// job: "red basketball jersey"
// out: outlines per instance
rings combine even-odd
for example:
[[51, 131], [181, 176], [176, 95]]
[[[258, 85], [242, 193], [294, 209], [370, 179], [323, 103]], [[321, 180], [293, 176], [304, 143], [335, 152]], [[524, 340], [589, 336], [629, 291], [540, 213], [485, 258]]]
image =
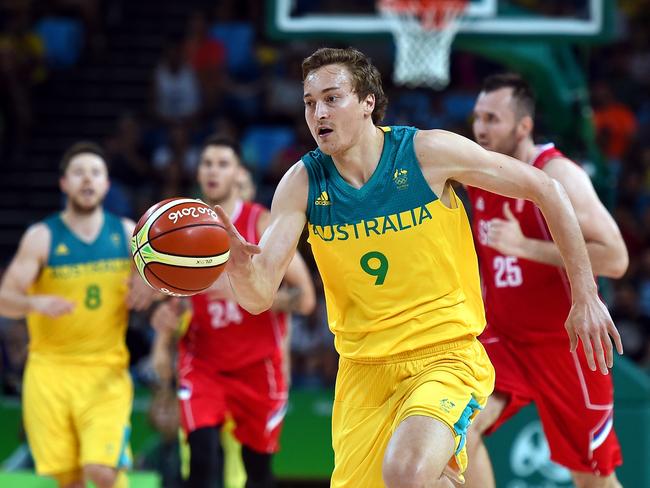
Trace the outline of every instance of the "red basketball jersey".
[[[203, 293], [192, 296], [192, 318], [189, 326], [179, 345], [181, 354], [185, 360], [191, 358], [191, 363], [195, 366], [201, 364], [215, 371], [229, 371], [238, 369], [277, 354], [281, 349], [282, 341], [286, 333], [287, 321], [287, 314], [267, 311], [257, 315], [250, 314], [235, 302], [228, 300], [210, 299], [208, 294]], [[260, 237], [257, 232], [257, 226], [260, 214], [266, 209], [258, 204], [239, 201], [231, 218], [239, 233], [249, 242], [258, 243]]]
[[[487, 245], [487, 233], [490, 220], [494, 218], [506, 219], [502, 209], [507, 201], [512, 212], [519, 222], [522, 232], [526, 237], [543, 240], [553, 240], [541, 211], [530, 201], [505, 197], [474, 187], [467, 187], [472, 206], [472, 225], [480, 265], [488, 328], [487, 335], [491, 329], [498, 334], [519, 342], [568, 341], [564, 323], [570, 310], [571, 300], [569, 281], [564, 269], [510, 256], [505, 256]], [[551, 159], [565, 156], [550, 143], [539, 147], [539, 152], [532, 164], [541, 170]]]

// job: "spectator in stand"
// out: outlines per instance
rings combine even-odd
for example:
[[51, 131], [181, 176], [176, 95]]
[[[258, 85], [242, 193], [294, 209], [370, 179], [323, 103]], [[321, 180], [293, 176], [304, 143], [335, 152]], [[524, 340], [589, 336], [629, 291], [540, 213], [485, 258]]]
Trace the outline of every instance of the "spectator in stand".
[[281, 62], [284, 62], [284, 66], [276, 68], [277, 72], [272, 75], [267, 82], [265, 101], [267, 112], [272, 116], [274, 120], [285, 121], [290, 124], [297, 119], [302, 120], [304, 109], [302, 98], [303, 89], [301, 81], [301, 72], [302, 54], [295, 49], [294, 52], [290, 52], [281, 58]]
[[615, 219], [620, 229], [630, 256], [630, 263], [627, 275], [632, 275], [633, 271], [636, 267], [636, 258], [646, 245], [634, 211], [628, 205], [618, 205], [614, 212]]
[[184, 44], [185, 54], [198, 79], [203, 99], [202, 110], [208, 113], [213, 112], [221, 101], [223, 94], [226, 73], [225, 69], [226, 55], [226, 50], [223, 44], [209, 35], [208, 24], [205, 14], [198, 10], [190, 13]]
[[129, 112], [123, 112], [118, 119], [113, 133], [107, 137], [105, 144], [107, 155], [111, 169], [112, 182], [113, 186], [118, 185], [124, 190], [136, 215], [141, 215], [150, 204], [153, 197], [153, 169], [148, 158], [144, 147], [140, 122], [134, 114]]
[[628, 281], [624, 281], [617, 284], [612, 317], [615, 320], [620, 332], [627, 357], [639, 363], [645, 358], [648, 341], [650, 340], [650, 315], [644, 312], [639, 305], [639, 296], [633, 284]]
[[184, 124], [178, 123], [169, 128], [169, 142], [155, 149], [152, 159], [154, 168], [158, 176], [162, 193], [158, 198], [167, 198], [182, 195], [188, 193], [193, 184], [200, 157], [200, 148], [192, 144], [187, 128]]
[[607, 82], [602, 80], [595, 83], [592, 88], [592, 93], [594, 112], [594, 120], [597, 132], [597, 137], [601, 149], [608, 159], [616, 168], [627, 151], [637, 130], [637, 125], [634, 113], [626, 106], [617, 100]]
[[[46, 0], [39, 3], [40, 10], [46, 15], [57, 17], [63, 16], [77, 18], [85, 25], [86, 41], [94, 53], [98, 53], [106, 47], [106, 39], [104, 30], [104, 19], [109, 16], [101, 6], [102, 0]], [[107, 9], [112, 6], [106, 5]], [[102, 2], [108, 4], [109, 2]]]
[[0, 12], [0, 17], [3, 21], [0, 34], [0, 114], [6, 126], [0, 156], [3, 160], [12, 162], [17, 160], [27, 143], [32, 120], [31, 87], [44, 80], [46, 75], [44, 64], [44, 47], [41, 39], [30, 30], [31, 16], [29, 5], [22, 2], [6, 3]]
[[300, 159], [302, 155], [310, 151], [313, 144], [313, 139], [308, 129], [303, 122], [303, 118], [298, 118], [294, 125], [294, 130], [296, 137], [294, 143], [278, 152], [269, 165], [269, 166], [264, 174], [259, 193], [259, 200], [269, 207], [276, 187], [287, 170], [294, 165], [296, 161]]
[[639, 262], [637, 271], [634, 276], [639, 299], [639, 306], [642, 313], [650, 317], [650, 248], [646, 247], [639, 258]]
[[186, 57], [181, 44], [174, 40], [169, 40], [160, 61], [154, 72], [153, 89], [153, 108], [156, 119], [167, 125], [172, 125], [178, 123], [192, 124], [199, 114], [201, 99], [200, 89], [196, 74]]

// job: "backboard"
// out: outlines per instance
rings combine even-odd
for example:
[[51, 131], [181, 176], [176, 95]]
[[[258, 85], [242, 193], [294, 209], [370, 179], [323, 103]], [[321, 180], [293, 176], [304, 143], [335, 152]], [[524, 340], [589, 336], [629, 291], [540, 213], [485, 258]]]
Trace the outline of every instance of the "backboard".
[[[459, 37], [500, 37], [541, 38], [549, 40], [564, 40], [576, 42], [595, 42], [607, 40], [612, 37], [614, 21], [613, 0], [471, 0], [468, 9], [460, 22]], [[303, 37], [308, 38], [348, 38], [352, 36], [386, 35], [390, 33], [387, 21], [377, 12], [374, 0], [335, 0], [325, 1], [289, 0], [268, 0], [268, 12], [269, 30], [272, 35], [281, 38]]]

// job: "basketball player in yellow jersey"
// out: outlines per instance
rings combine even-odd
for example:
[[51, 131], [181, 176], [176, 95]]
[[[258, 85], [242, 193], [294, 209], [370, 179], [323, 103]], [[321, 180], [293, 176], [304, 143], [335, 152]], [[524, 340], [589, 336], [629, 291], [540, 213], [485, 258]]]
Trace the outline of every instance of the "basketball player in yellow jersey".
[[140, 310], [148, 307], [154, 292], [132, 274], [128, 243], [135, 223], [103, 211], [101, 204], [109, 188], [108, 173], [102, 150], [92, 143], [79, 143], [72, 146], [62, 157], [60, 187], [67, 197], [65, 210], [31, 227], [26, 232], [0, 286], [0, 314], [13, 318], [26, 317], [30, 339], [28, 359], [24, 375], [23, 398], [24, 424], [38, 474], [55, 477], [60, 487], [81, 488], [90, 480], [99, 488], [123, 487], [127, 485], [126, 476], [121, 472], [130, 462], [128, 444], [132, 398], [132, 384], [127, 370], [128, 356], [125, 339], [129, 308]]
[[605, 372], [613, 363], [611, 335], [622, 353], [620, 339], [606, 308], [599, 299], [583, 239], [569, 200], [561, 186], [543, 172], [504, 155], [488, 151], [464, 137], [441, 130], [419, 130], [409, 127], [377, 127], [387, 105], [378, 72], [365, 55], [354, 49], [323, 48], [303, 61], [305, 119], [319, 148], [303, 156], [280, 181], [273, 200], [270, 224], [257, 247], [243, 240], [220, 207], [216, 207], [231, 236], [231, 254], [226, 272], [240, 304], [254, 313], [269, 308], [305, 224], [324, 285], [330, 326], [341, 357], [334, 402], [333, 419], [334, 470], [331, 482], [332, 487], [452, 487], [448, 474], [461, 477], [468, 461], [465, 452], [466, 428], [493, 389], [494, 370], [476, 337], [485, 326], [475, 250], [465, 211], [450, 186], [451, 180], [517, 198], [530, 199], [541, 209], [564, 259], [571, 284], [573, 306], [565, 324], [574, 348], [580, 338], [593, 370], [597, 362]]

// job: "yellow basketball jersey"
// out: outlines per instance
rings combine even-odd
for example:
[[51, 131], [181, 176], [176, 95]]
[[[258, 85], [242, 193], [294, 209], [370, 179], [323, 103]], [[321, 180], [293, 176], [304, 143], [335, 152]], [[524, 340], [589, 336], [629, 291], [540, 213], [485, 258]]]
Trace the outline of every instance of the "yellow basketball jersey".
[[452, 191], [452, 209], [445, 206], [431, 190], [423, 175], [413, 147], [413, 138], [417, 129], [409, 127], [385, 127], [383, 153], [375, 172], [362, 188], [356, 189], [343, 180], [330, 157], [316, 149], [301, 158], [309, 174], [309, 197], [307, 213], [310, 243], [324, 284], [330, 330], [335, 334], [335, 345], [341, 355], [348, 358], [377, 358], [479, 335], [486, 324], [479, 280], [477, 259], [470, 227], [463, 205]]
[[31, 290], [32, 294], [58, 295], [74, 302], [76, 307], [72, 313], [55, 319], [34, 313], [27, 316], [30, 341], [29, 347], [30, 359], [46, 359], [69, 363], [84, 363], [121, 366], [128, 365], [128, 354], [125, 342], [128, 312], [125, 302], [131, 266], [127, 239], [120, 218], [105, 211], [103, 226], [96, 240], [89, 245], [75, 236], [62, 220], [60, 214], [43, 221], [50, 229], [52, 239], [47, 263]]

